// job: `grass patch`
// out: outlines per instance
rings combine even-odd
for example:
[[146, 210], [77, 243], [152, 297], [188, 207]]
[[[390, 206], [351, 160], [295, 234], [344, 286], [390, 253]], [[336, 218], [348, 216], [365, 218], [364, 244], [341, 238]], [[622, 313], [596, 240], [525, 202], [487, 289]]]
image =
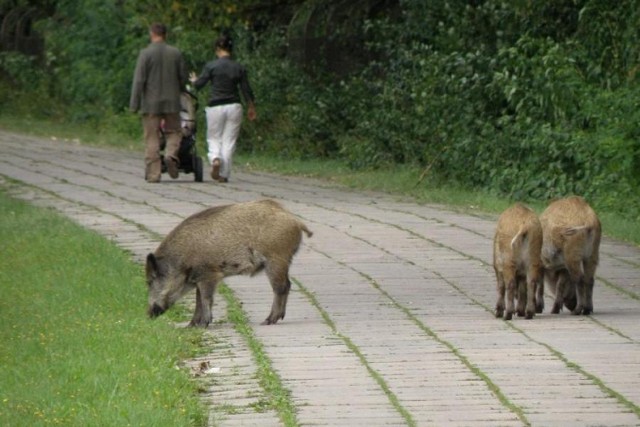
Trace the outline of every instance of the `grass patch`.
[[[4, 113], [0, 118], [0, 129], [17, 133], [27, 134], [49, 139], [66, 141], [98, 146], [111, 147], [130, 150], [138, 150], [141, 154], [144, 149], [142, 137], [142, 126], [140, 116], [133, 114], [122, 114], [112, 117], [106, 122], [100, 125], [93, 123], [70, 123], [68, 119], [51, 117], [47, 119], [26, 115], [16, 116]], [[131, 128], [139, 129], [139, 138], [132, 137]]]
[[0, 233], [3, 237], [0, 265], [0, 286], [3, 292], [0, 302], [0, 365], [4, 369], [0, 379], [0, 425], [23, 426], [48, 425], [80, 426], [97, 424], [107, 426], [144, 425], [205, 425], [206, 415], [197, 395], [196, 385], [185, 370], [178, 369], [179, 361], [194, 354], [198, 349], [202, 335], [200, 330], [177, 330], [169, 320], [150, 321], [145, 315], [146, 293], [142, 267], [131, 262], [128, 255], [97, 234], [87, 231], [52, 211], [34, 207], [0, 193]]

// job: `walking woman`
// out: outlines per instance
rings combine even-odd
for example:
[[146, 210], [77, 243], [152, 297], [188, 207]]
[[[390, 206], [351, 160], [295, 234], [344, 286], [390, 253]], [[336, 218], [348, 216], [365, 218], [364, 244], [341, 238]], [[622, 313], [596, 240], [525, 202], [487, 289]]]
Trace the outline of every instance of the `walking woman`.
[[223, 183], [228, 182], [232, 164], [232, 159], [242, 120], [243, 110], [240, 94], [247, 105], [247, 118], [252, 121], [256, 118], [254, 95], [248, 80], [246, 68], [231, 58], [233, 47], [233, 40], [227, 35], [223, 35], [217, 39], [214, 46], [217, 59], [207, 63], [198, 77], [192, 72], [190, 76], [190, 80], [197, 90], [211, 82], [211, 97], [206, 108], [208, 156], [211, 166], [211, 178]]

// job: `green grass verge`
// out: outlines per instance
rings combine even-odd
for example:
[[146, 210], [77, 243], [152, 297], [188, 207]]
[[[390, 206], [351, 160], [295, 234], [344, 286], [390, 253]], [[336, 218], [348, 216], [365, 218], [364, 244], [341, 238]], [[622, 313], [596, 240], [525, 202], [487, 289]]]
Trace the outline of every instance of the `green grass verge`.
[[185, 370], [178, 368], [179, 361], [197, 352], [202, 335], [200, 330], [177, 330], [168, 319], [149, 320], [145, 315], [146, 293], [142, 267], [131, 262], [128, 255], [97, 234], [87, 231], [50, 210], [34, 207], [0, 193], [0, 233], [3, 238], [0, 260], [0, 325], [0, 367], [0, 425], [15, 426], [59, 425], [72, 426], [100, 425], [105, 426], [185, 426], [206, 424], [206, 414], [197, 396], [196, 385]]
[[[423, 177], [424, 170], [410, 166], [404, 166], [393, 169], [385, 169], [358, 171], [351, 170], [340, 160], [306, 160], [282, 159], [260, 155], [238, 154], [235, 164], [247, 171], [262, 171], [295, 176], [302, 176], [320, 179], [356, 190], [380, 191], [393, 195], [409, 198], [420, 203], [432, 203], [445, 205], [449, 208], [473, 215], [483, 216], [492, 215], [497, 218], [498, 214], [515, 202], [514, 201], [485, 191], [469, 190], [427, 174]], [[626, 218], [616, 213], [597, 210], [603, 225], [604, 235], [640, 246], [640, 222]], [[546, 202], [528, 202], [529, 206], [540, 214], [544, 210]]]
[[[84, 124], [70, 123], [68, 119], [52, 117], [45, 119], [27, 115], [19, 115], [1, 114], [0, 119], [0, 130], [32, 135], [49, 139], [60, 140], [99, 146], [106, 146], [131, 150], [143, 150], [142, 133], [142, 126], [140, 117], [133, 114], [116, 116], [101, 124], [88, 123]], [[140, 128], [140, 138], [131, 138], [130, 133], [130, 128]]]

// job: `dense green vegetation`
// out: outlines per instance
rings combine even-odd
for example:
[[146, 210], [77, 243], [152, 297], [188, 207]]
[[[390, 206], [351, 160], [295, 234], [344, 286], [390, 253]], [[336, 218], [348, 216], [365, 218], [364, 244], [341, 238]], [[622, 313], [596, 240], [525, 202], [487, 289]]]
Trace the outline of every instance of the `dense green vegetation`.
[[[424, 171], [428, 181], [449, 182], [520, 200], [540, 201], [569, 194], [585, 195], [599, 210], [616, 212], [631, 220], [640, 219], [640, 84], [640, 0], [605, 1], [601, 0], [438, 0], [434, 1], [402, 0], [335, 1], [321, 0], [237, 1], [49, 0], [45, 8], [49, 17], [36, 25], [45, 37], [47, 50], [39, 60], [11, 52], [0, 52], [0, 112], [95, 124], [95, 128], [137, 139], [140, 132], [138, 120], [126, 111], [132, 72], [138, 50], [147, 43], [146, 25], [160, 19], [171, 26], [170, 41], [182, 49], [195, 72], [212, 56], [211, 43], [222, 29], [231, 29], [237, 42], [236, 57], [249, 68], [251, 80], [258, 98], [259, 121], [245, 124], [241, 147], [247, 152], [301, 159], [343, 159], [352, 169], [417, 168]], [[30, 0], [2, 0], [3, 9]]]
[[47, 425], [80, 426], [96, 425], [111, 426], [206, 425], [206, 415], [198, 399], [195, 384], [187, 371], [179, 368], [180, 361], [195, 354], [201, 339], [201, 330], [178, 330], [167, 318], [151, 322], [145, 315], [146, 291], [142, 268], [130, 261], [129, 255], [96, 234], [88, 231], [53, 212], [11, 199], [0, 191], [0, 229], [3, 239], [0, 261], [0, 288], [4, 291], [0, 303], [0, 362], [3, 372], [0, 376], [0, 426], [42, 426]]

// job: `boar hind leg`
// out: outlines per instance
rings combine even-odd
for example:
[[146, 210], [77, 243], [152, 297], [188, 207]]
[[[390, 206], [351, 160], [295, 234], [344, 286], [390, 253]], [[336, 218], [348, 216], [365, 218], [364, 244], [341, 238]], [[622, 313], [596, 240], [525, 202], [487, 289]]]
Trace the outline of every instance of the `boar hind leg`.
[[597, 266], [595, 262], [589, 262], [584, 264], [585, 271], [583, 279], [584, 280], [585, 294], [585, 300], [584, 305], [583, 314], [590, 315], [593, 311], [593, 297], [594, 279], [596, 267]]
[[518, 316], [525, 316], [526, 319], [531, 319], [534, 317], [536, 310], [536, 288], [537, 282], [533, 279], [528, 277], [520, 283], [520, 289], [518, 305]]
[[495, 309], [495, 314], [496, 318], [502, 318], [504, 314], [505, 306], [505, 294], [506, 288], [502, 273], [496, 271], [497, 283], [497, 299]]
[[[586, 291], [585, 278], [581, 269], [581, 264], [576, 267], [569, 266], [569, 271], [570, 283], [567, 285], [572, 287], [565, 290], [565, 305], [571, 310], [573, 315], [581, 315], [585, 307], [586, 297]], [[573, 309], [570, 305], [572, 304], [572, 300], [575, 295], [576, 303]]]
[[516, 287], [517, 297], [516, 312], [519, 318], [525, 316], [525, 307], [526, 303], [527, 293], [526, 283], [520, 275], [516, 279]]
[[513, 276], [507, 281], [506, 298], [506, 310], [504, 316], [504, 320], [511, 320], [513, 315], [515, 311], [514, 298], [515, 300], [515, 294], [517, 290], [517, 279]]
[[553, 314], [558, 314], [562, 307], [564, 301], [565, 287], [572, 285], [569, 282], [567, 272], [563, 271], [553, 275], [555, 282], [555, 298], [553, 306], [551, 312]]
[[541, 278], [539, 278], [534, 281], [535, 283], [535, 311], [539, 314], [543, 312], [544, 308], [544, 280]]
[[270, 314], [262, 323], [264, 325], [276, 324], [279, 319], [284, 319], [286, 312], [286, 306], [289, 292], [291, 287], [291, 283], [288, 276], [288, 265], [269, 265], [266, 272], [271, 284], [273, 291], [273, 299], [272, 308]]
[[526, 277], [527, 294], [525, 315], [526, 319], [530, 319], [534, 317], [535, 313], [542, 313], [544, 306], [544, 286], [543, 273], [541, 269], [531, 265], [528, 269]]
[[217, 283], [222, 278], [215, 274], [205, 274], [200, 277], [196, 278], [196, 308], [192, 319], [188, 325], [206, 328], [212, 322], [212, 309], [215, 290]]

